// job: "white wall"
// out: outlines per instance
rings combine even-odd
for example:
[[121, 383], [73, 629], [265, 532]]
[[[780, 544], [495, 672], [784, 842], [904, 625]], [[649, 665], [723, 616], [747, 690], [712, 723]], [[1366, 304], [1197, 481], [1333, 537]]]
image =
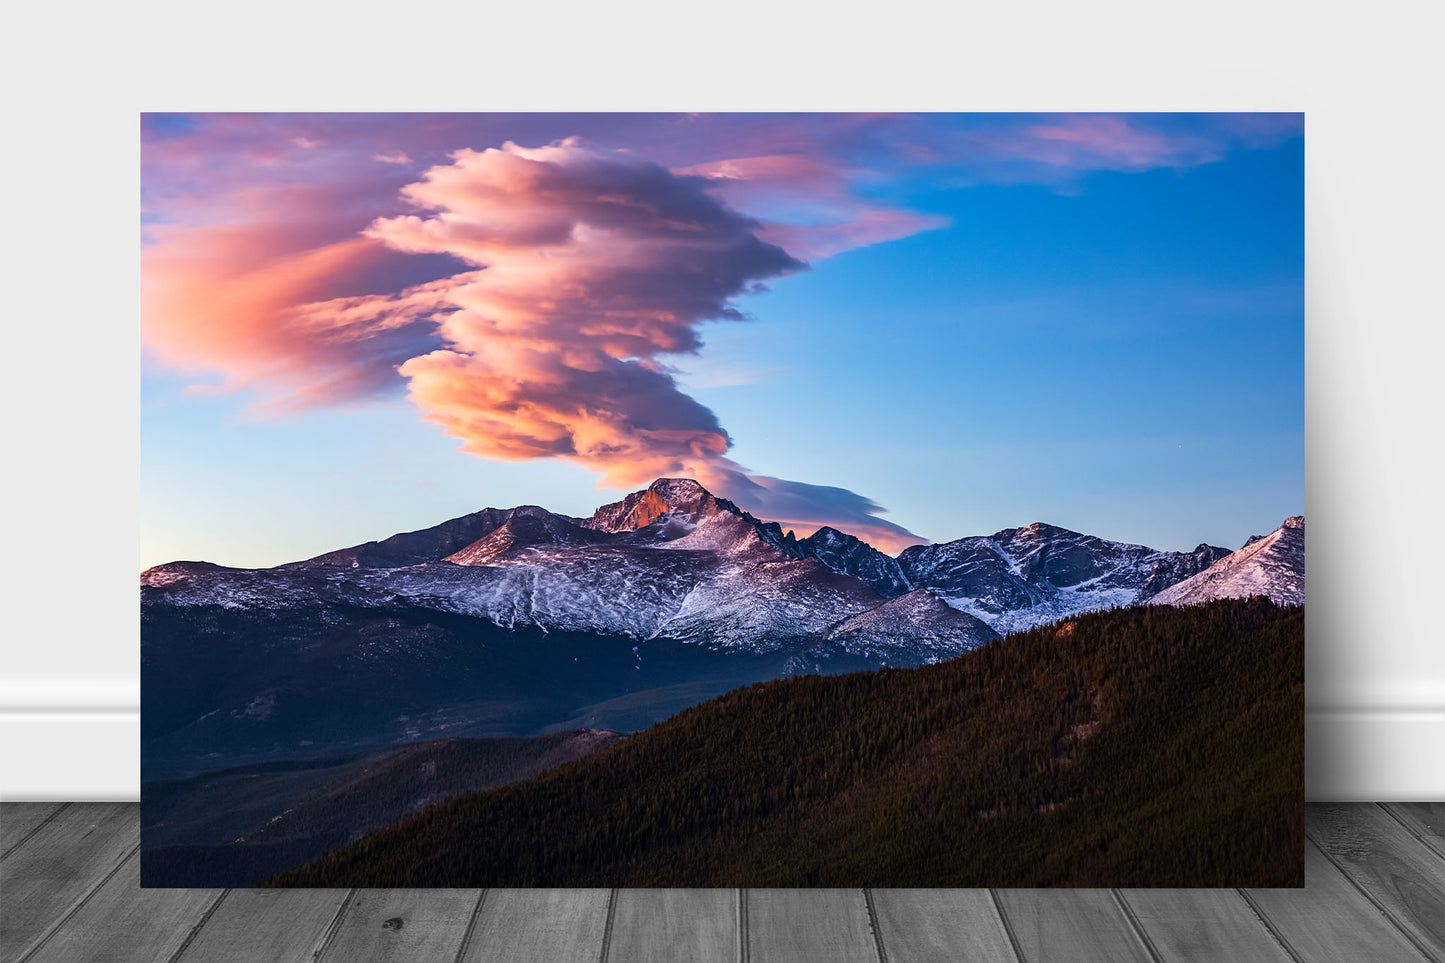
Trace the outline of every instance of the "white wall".
[[[7, 615], [0, 653], [0, 798], [135, 798], [137, 791], [137, 447], [136, 112], [142, 109], [877, 109], [1305, 109], [1308, 128], [1308, 785], [1311, 798], [1445, 798], [1445, 646], [1440, 645], [1438, 528], [1440, 476], [1440, 128], [1432, 102], [1440, 6], [1386, 1], [1344, 18], [1317, 8], [1228, 0], [1199, 7], [1116, 0], [1093, 4], [959, 6], [951, 17], [931, 5], [821, 20], [804, 7], [748, 2], [624, 21], [612, 5], [573, 15], [569, 35], [516, 9], [486, 8], [486, 23], [459, 27], [460, 12], [438, 12], [429, 41], [396, 43], [394, 24], [358, 17], [335, 23], [325, 9], [261, 0], [240, 12], [225, 5], [168, 17], [169, 3], [89, 9], [27, 3], [11, 14], [12, 35], [25, 40], [0, 66], [7, 97], [7, 149], [0, 153], [7, 189], [5, 333], [5, 545], [0, 551]], [[530, 40], [475, 45], [476, 36]], [[665, 21], [677, 38], [649, 33]]]

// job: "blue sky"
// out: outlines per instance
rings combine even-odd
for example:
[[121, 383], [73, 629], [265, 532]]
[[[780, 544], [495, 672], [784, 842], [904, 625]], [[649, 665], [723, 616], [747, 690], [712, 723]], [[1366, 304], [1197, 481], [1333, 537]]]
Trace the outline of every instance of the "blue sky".
[[[631, 118], [615, 139], [633, 155], [685, 177], [712, 176], [720, 203], [756, 219], [758, 235], [809, 266], [757, 275], [727, 299], [747, 321], [684, 320], [703, 343], [694, 355], [649, 346], [638, 356], [672, 374], [676, 396], [707, 408], [688, 429], [731, 440], [714, 477], [787, 479], [844, 489], [887, 509], [886, 522], [935, 541], [1040, 521], [1161, 548], [1186, 549], [1203, 540], [1231, 548], [1303, 510], [1303, 141], [1296, 116], [1265, 125], [1246, 117], [1224, 134], [1218, 117], [1126, 117], [1106, 127], [1067, 118], [924, 118], [910, 150], [891, 151], [888, 138], [836, 137], [830, 118], [812, 140], [770, 131], [768, 122], [718, 128], [694, 152], [670, 146], [666, 127]], [[295, 403], [298, 382], [336, 373], [336, 363], [270, 335], [267, 303], [244, 318], [195, 316], [173, 298], [163, 319], [146, 318], [147, 353], [143, 363], [142, 564], [197, 557], [232, 565], [268, 565], [430, 524], [482, 507], [532, 503], [579, 515], [631, 488], [628, 467], [580, 455], [499, 460], [495, 437], [477, 439], [451, 406], [443, 424], [423, 419], [444, 409], [411, 361], [394, 381], [395, 360], [432, 349], [436, 336], [419, 313], [348, 335], [381, 374], [341, 397]], [[376, 202], [447, 161], [434, 130], [408, 150], [406, 124], [393, 114], [382, 124], [301, 134], [303, 117], [233, 131], [225, 117], [153, 120], [146, 174], [146, 220], [175, 226], [153, 246], [209, 251], [203, 242], [244, 221], [264, 246], [266, 202], [247, 214], [209, 198], [294, 198], [302, 163], [313, 185], [320, 161], [304, 154], [334, 149], [337, 180], [353, 193], [298, 205], [313, 220], [285, 226], [308, 246], [265, 250], [255, 264], [299, 263], [405, 207]], [[383, 161], [374, 180], [355, 158], [389, 145], [413, 166]], [[187, 325], [230, 325], [238, 332], [218, 347]], [[501, 146], [490, 133], [454, 133], [452, 148]], [[789, 160], [725, 168], [740, 139], [749, 156]], [[454, 339], [455, 357], [478, 358], [499, 347]], [[248, 165], [213, 157], [240, 142], [258, 154]], [[505, 376], [507, 370], [468, 364], [465, 385]], [[597, 121], [587, 151], [613, 151]], [[506, 218], [538, 216], [512, 196]], [[354, 228], [324, 205], [355, 209]], [[214, 258], [238, 258], [238, 246], [218, 246]], [[339, 304], [302, 290], [305, 303]], [[342, 292], [394, 296], [397, 288]], [[196, 302], [206, 286], [180, 288]], [[175, 271], [176, 258], [146, 271]], [[633, 427], [653, 414], [629, 412]]]

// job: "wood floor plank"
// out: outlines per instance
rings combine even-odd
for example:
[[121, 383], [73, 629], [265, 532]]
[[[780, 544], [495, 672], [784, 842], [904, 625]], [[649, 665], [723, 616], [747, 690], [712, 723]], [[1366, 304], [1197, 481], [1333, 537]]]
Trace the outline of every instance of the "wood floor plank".
[[346, 900], [348, 891], [339, 889], [289, 890], [246, 889], [231, 892], [209, 917], [178, 959], [180, 963], [310, 963], [320, 951]]
[[9, 802], [0, 807], [0, 858], [7, 854], [48, 819], [59, 811], [65, 804], [57, 802]]
[[1392, 802], [1379, 804], [1433, 851], [1445, 858], [1445, 802]]
[[449, 961], [455, 959], [470, 925], [483, 891], [475, 889], [363, 889], [355, 891], [332, 937], [319, 959], [321, 963], [400, 963], [404, 961]]
[[1304, 889], [1251, 889], [1243, 892], [1275, 932], [1280, 935], [1299, 958], [1315, 963], [1358, 963], [1363, 960], [1417, 961], [1429, 959], [1355, 887], [1312, 841], [1306, 845], [1305, 885]]
[[16, 960], [110, 875], [139, 844], [138, 807], [132, 803], [91, 803], [70, 805], [39, 828], [37, 832], [0, 865], [0, 890], [3, 894], [4, 913], [0, 915], [0, 961]]
[[621, 889], [614, 896], [613, 919], [608, 960], [629, 963], [735, 963], [738, 951], [738, 896], [736, 890], [718, 889]]
[[1237, 891], [1224, 889], [1131, 889], [1120, 891], [1120, 895], [1159, 956], [1166, 963], [1235, 963], [1247, 960], [1253, 963], [1290, 963], [1290, 957], [1269, 932], [1255, 912]]
[[954, 963], [959, 960], [987, 963], [1019, 963], [990, 893], [985, 889], [874, 889], [872, 895], [883, 946], [887, 951], [889, 963]]
[[1068, 960], [1072, 963], [1151, 963], [1151, 957], [1110, 890], [1096, 889], [994, 890], [1015, 937], [1024, 963], [1039, 963], [1043, 961]]
[[1382, 808], [1371, 804], [1312, 803], [1308, 808], [1308, 835], [1335, 863], [1435, 960], [1445, 960], [1445, 865]]
[[1418, 827], [1417, 832], [1423, 835], [1445, 835], [1445, 801], [1425, 801], [1421, 802], [1388, 802], [1379, 804], [1389, 810], [1398, 814], [1406, 822], [1412, 822]]
[[462, 963], [595, 963], [601, 958], [609, 910], [610, 892], [605, 889], [492, 889], [484, 898]]
[[877, 954], [869, 920], [865, 893], [859, 889], [750, 889], [745, 892], [748, 957], [752, 963], [876, 963]]
[[224, 894], [223, 890], [187, 889], [141, 889], [139, 853], [132, 853], [122, 866], [56, 930], [45, 939], [26, 963], [153, 963], [170, 959]]

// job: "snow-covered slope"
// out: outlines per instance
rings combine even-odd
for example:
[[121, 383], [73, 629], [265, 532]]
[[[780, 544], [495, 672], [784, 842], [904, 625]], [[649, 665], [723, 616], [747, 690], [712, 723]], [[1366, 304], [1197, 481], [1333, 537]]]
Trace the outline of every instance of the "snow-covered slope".
[[523, 506], [509, 511], [506, 520], [489, 532], [463, 548], [445, 557], [444, 561], [462, 565], [482, 565], [517, 557], [527, 549], [544, 546], [579, 546], [600, 544], [606, 540], [603, 535], [578, 524], [572, 519], [557, 515], [535, 506]]
[[842, 621], [829, 630], [821, 644], [810, 649], [807, 655], [813, 657], [826, 653], [833, 656], [844, 653], [884, 665], [913, 664], [920, 658], [926, 663], [945, 660], [998, 639], [999, 634], [982, 621], [954, 608], [926, 589], [916, 589]]
[[1003, 633], [1025, 629], [1080, 612], [1138, 603], [1172, 584], [1197, 573], [1227, 554], [1229, 550], [1202, 544], [1192, 552], [1162, 552], [1143, 546], [1105, 540], [1043, 523], [1035, 523], [1025, 527], [1000, 531], [991, 536], [969, 537], [945, 543], [911, 547], [898, 556], [902, 572], [913, 585], [928, 588], [955, 607], [976, 616]]
[[[714, 647], [770, 651], [790, 640], [816, 640], [839, 622], [921, 588], [1004, 634], [1088, 610], [1138, 603], [1200, 573], [1229, 553], [1205, 544], [1188, 553], [1163, 552], [1040, 524], [908, 549], [895, 559], [851, 535], [826, 527], [801, 540], [772, 522], [761, 521], [690, 479], [659, 479], [647, 488], [596, 510], [590, 519], [570, 518], [533, 506], [482, 511], [432, 527], [266, 570], [237, 570], [201, 563], [174, 563], [144, 572], [148, 603], [264, 608], [337, 602], [371, 608], [402, 603], [487, 619], [498, 625], [685, 640]], [[933, 650], [919, 640], [919, 658]]]
[[1270, 535], [1251, 537], [1241, 549], [1221, 559], [1202, 572], [1168, 587], [1148, 600], [1149, 604], [1174, 605], [1190, 605], [1221, 598], [1232, 598], [1263, 595], [1282, 605], [1304, 604], [1305, 551], [1305, 520], [1303, 516], [1292, 516]]
[[[456, 537], [436, 537], [433, 529], [410, 537], [409, 564], [380, 568], [365, 561], [387, 556], [365, 546], [274, 569], [244, 570], [177, 562], [149, 570], [142, 575], [145, 603], [263, 609], [340, 603], [368, 609], [407, 605], [482, 618], [502, 627], [532, 626], [549, 631], [587, 632], [638, 639], [674, 639], [713, 648], [765, 652], [815, 639], [837, 622], [885, 601], [862, 580], [832, 570], [814, 558], [793, 555], [774, 544], [781, 534], [688, 479], [660, 479], [646, 490], [600, 510], [585, 523], [532, 506], [478, 513], [450, 530], [471, 533], [492, 526], [468, 545], [456, 546]], [[372, 546], [396, 544], [397, 536]]]
[[891, 598], [905, 594], [915, 587], [905, 575], [898, 560], [883, 553], [855, 536], [825, 526], [810, 536], [797, 541], [797, 551], [804, 556], [816, 558], [835, 571], [861, 578], [883, 596]]
[[370, 542], [333, 551], [313, 558], [286, 564], [281, 568], [304, 568], [331, 565], [360, 568], [379, 567], [395, 567], [439, 560], [484, 536], [502, 524], [515, 513], [526, 509], [488, 509], [449, 520], [433, 527], [417, 531], [397, 534], [383, 540]]

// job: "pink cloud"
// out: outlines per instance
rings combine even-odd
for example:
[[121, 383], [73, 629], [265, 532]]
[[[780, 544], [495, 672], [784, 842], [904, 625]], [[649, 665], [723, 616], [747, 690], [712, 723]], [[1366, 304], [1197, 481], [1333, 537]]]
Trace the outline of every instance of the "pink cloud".
[[425, 213], [378, 219], [365, 233], [405, 252], [447, 254], [481, 267], [446, 293], [455, 310], [439, 322], [448, 347], [408, 360], [399, 368], [417, 405], [474, 455], [511, 460], [554, 457], [583, 464], [611, 488], [635, 487], [661, 476], [689, 476], [759, 513], [809, 533], [825, 523], [845, 527], [892, 547], [918, 542], [910, 532], [876, 517], [881, 509], [852, 492], [751, 475], [726, 455], [731, 442], [711, 411], [684, 394], [659, 363], [659, 356], [697, 351], [700, 322], [739, 317], [729, 299], [801, 265], [781, 249], [759, 239], [756, 224], [711, 197], [697, 177], [681, 176], [626, 154], [596, 152], [570, 140], [548, 147], [457, 151], [451, 164], [434, 167], [402, 193]]
[[962, 170], [966, 181], [1016, 183], [1070, 184], [1092, 171], [1132, 172], [1161, 168], [1185, 169], [1219, 161], [1238, 148], [1271, 148], [1303, 131], [1301, 114], [1186, 114], [1187, 124], [1174, 117], [1148, 114], [1072, 114], [1049, 118], [1045, 123], [1029, 118], [1009, 118], [915, 145], [912, 149], [936, 165], [951, 161]]
[[817, 259], [947, 226], [949, 219], [861, 200], [853, 193], [854, 182], [877, 176], [826, 157], [787, 154], [730, 158], [684, 168], [678, 172], [708, 178], [713, 191], [739, 209], [771, 212], [759, 218], [763, 225], [760, 236], [802, 258]]
[[[766, 280], [803, 268], [789, 253], [759, 236], [765, 228], [712, 195], [706, 177], [679, 174], [626, 152], [594, 150], [570, 139], [543, 148], [460, 149], [399, 191], [413, 212], [384, 216], [334, 241], [352, 205], [336, 201], [334, 184], [250, 187], [166, 207], [201, 223], [159, 225], [144, 253], [146, 340], [156, 361], [177, 371], [222, 371], [222, 389], [259, 391], [267, 413], [363, 398], [400, 381], [425, 417], [459, 440], [463, 450], [482, 457], [512, 460], [559, 458], [586, 466], [611, 488], [637, 487], [661, 476], [689, 476], [804, 535], [827, 523], [900, 546], [918, 539], [877, 516], [878, 506], [850, 492], [752, 475], [726, 455], [732, 442], [712, 412], [680, 390], [662, 359], [699, 350], [702, 323], [742, 318], [732, 301]], [[437, 279], [396, 289], [364, 287], [391, 257], [442, 256], [461, 268]]]
[[448, 254], [481, 268], [446, 294], [453, 310], [438, 320], [447, 347], [408, 360], [399, 367], [418, 406], [474, 454], [499, 458], [559, 457], [585, 464], [613, 488], [634, 485], [662, 475], [693, 473], [725, 454], [730, 442], [712, 412], [681, 392], [657, 359], [662, 355], [693, 352], [701, 345], [697, 327], [705, 321], [741, 317], [729, 301], [762, 281], [802, 267], [782, 250], [757, 238], [754, 223], [706, 195], [699, 182], [625, 154], [593, 152], [572, 141], [548, 147], [457, 151], [453, 163], [432, 168], [403, 193], [425, 213], [378, 219], [365, 234], [404, 252]]
[[[956, 128], [926, 115], [245, 115], [204, 116], [150, 133], [143, 141], [144, 205], [150, 219], [143, 252], [144, 336], [150, 359], [170, 371], [222, 379], [213, 391], [250, 391], [264, 414], [360, 400], [404, 387], [421, 411], [477, 456], [502, 459], [559, 458], [586, 465], [609, 487], [630, 487], [664, 475], [690, 475], [757, 514], [808, 532], [827, 523], [893, 549], [918, 539], [877, 516], [882, 509], [855, 493], [752, 474], [726, 456], [732, 441], [713, 413], [677, 387], [669, 363], [699, 350], [704, 323], [741, 318], [734, 299], [815, 259], [941, 227], [944, 220], [880, 198], [900, 195], [890, 180], [921, 169], [956, 180], [1067, 182], [1087, 171], [1184, 167], [1212, 161], [1237, 146], [1265, 147], [1298, 132], [1299, 115], [1211, 115], [1172, 127], [1147, 117], [984, 118]], [[499, 143], [502, 131], [549, 147], [455, 148]], [[582, 146], [574, 130], [627, 150]]]
[[381, 243], [357, 237], [298, 252], [255, 258], [250, 231], [217, 228], [206, 231], [192, 230], [174, 242], [162, 242], [143, 253], [143, 299], [146, 345], [157, 362], [186, 373], [223, 372], [225, 390], [264, 387], [266, 409], [277, 413], [370, 396], [395, 379], [394, 366], [436, 342], [430, 324], [421, 320], [444, 306], [440, 285], [422, 285], [385, 296], [327, 298], [321, 295], [342, 273], [363, 273], [382, 264], [390, 256]]
[[1147, 169], [1153, 167], [1191, 166], [1216, 160], [1222, 155], [1223, 145], [1203, 135], [1166, 133], [1133, 124], [1127, 118], [1111, 115], [1075, 115], [1059, 123], [1025, 127], [1013, 144], [1013, 152], [1024, 158], [1061, 166], [1096, 168], [1122, 167]]

